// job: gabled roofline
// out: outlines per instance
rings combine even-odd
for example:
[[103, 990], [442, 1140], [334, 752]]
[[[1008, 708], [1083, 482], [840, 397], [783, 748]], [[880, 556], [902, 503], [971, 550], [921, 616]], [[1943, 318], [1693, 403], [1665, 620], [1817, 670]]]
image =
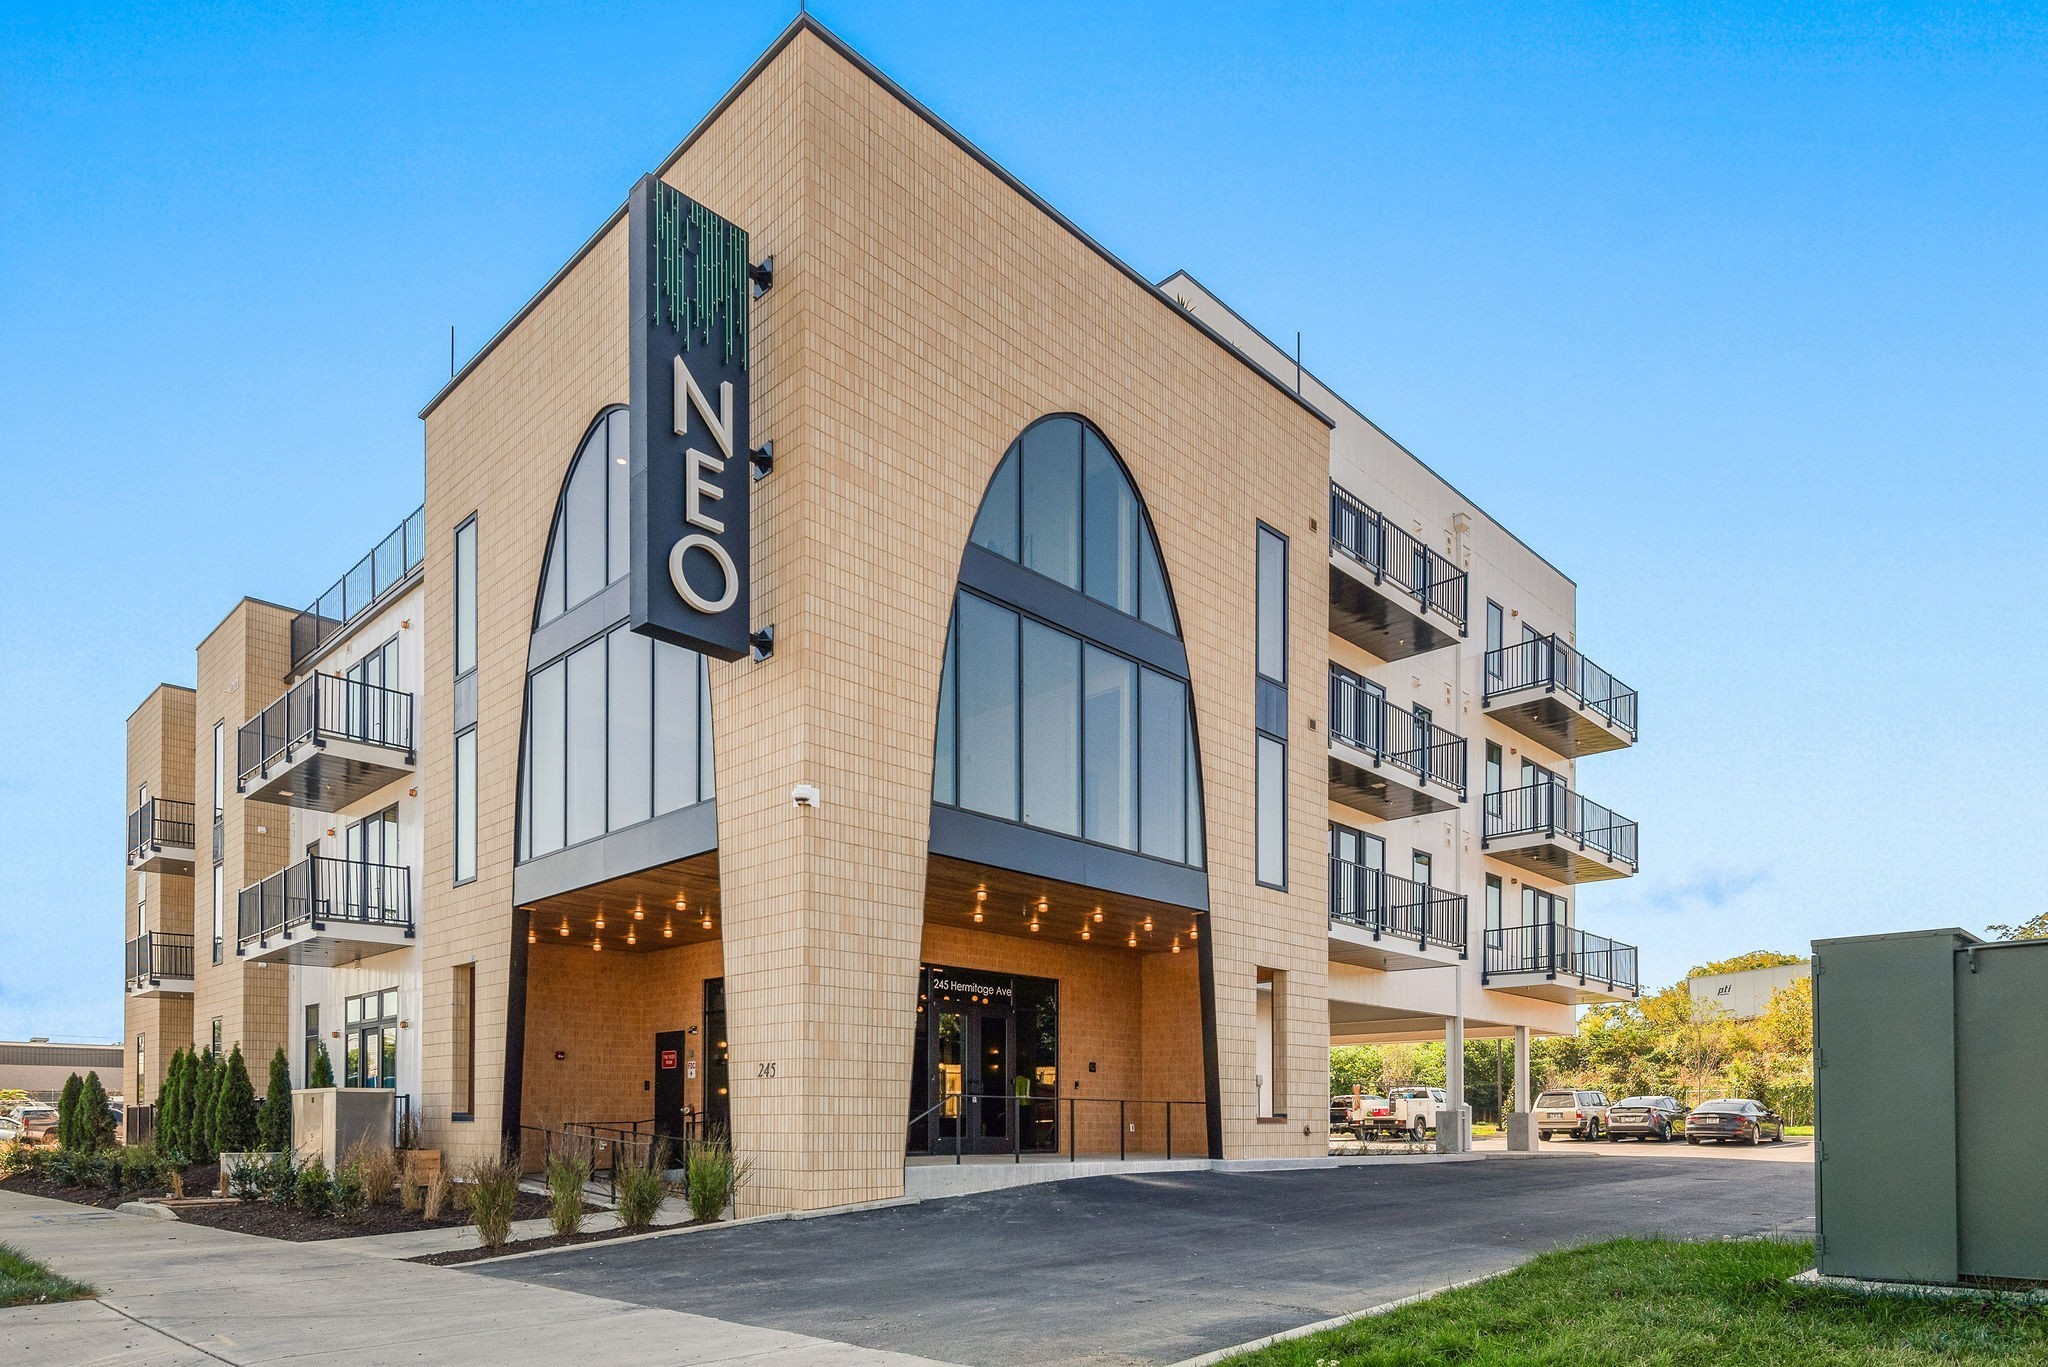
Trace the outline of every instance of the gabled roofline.
[[[659, 164], [654, 174], [662, 177], [711, 127], [722, 114], [801, 33], [810, 32], [850, 64], [1132, 282], [1327, 427], [1336, 426], [1328, 416], [1164, 293], [1159, 287], [1106, 248], [808, 13], [804, 11], [784, 29], [775, 41]], [[429, 400], [418, 416], [424, 420], [596, 245], [626, 215], [623, 203], [561, 269]]]
[[[1576, 581], [1461, 490], [1432, 465], [1403, 444], [1311, 370], [1303, 366], [1302, 375], [1313, 379], [1348, 411], [1364, 422], [1394, 447], [1412, 459], [1458, 498], [1466, 503], [1534, 557], [1577, 589]], [[1255, 335], [1282, 355], [1286, 355], [1285, 349], [1235, 309], [1221, 296], [1185, 268], [1179, 268], [1164, 279], [1159, 286], [1163, 293], [1165, 284], [1177, 278], [1185, 278]]]

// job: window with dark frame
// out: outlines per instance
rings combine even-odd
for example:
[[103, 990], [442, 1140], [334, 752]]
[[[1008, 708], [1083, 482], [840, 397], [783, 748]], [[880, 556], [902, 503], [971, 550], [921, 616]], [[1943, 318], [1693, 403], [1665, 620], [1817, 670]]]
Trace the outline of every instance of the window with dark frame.
[[454, 1034], [455, 1091], [452, 1103], [454, 1118], [465, 1119], [473, 1116], [475, 1108], [475, 964], [454, 965], [452, 1015]]

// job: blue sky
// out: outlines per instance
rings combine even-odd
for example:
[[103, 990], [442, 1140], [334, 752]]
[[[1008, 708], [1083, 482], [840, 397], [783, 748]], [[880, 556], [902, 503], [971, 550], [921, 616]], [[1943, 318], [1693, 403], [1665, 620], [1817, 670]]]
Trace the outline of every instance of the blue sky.
[[[1644, 742], [1584, 766], [1583, 790], [1643, 824], [1643, 875], [1583, 894], [1582, 923], [1641, 944], [1653, 982], [1710, 958], [1832, 934], [2017, 919], [2042, 908], [2043, 647], [2020, 607], [2044, 599], [2040, 528], [2048, 505], [2048, 19], [2037, 6], [1341, 7], [826, 3], [820, 17], [1109, 247], [1156, 279], [1184, 265], [1276, 337], [1302, 330], [1309, 365], [1579, 581], [1581, 645], [1643, 694]], [[14, 509], [0, 559], [0, 1036], [119, 1036], [123, 720], [158, 679], [190, 681], [195, 643], [243, 592], [298, 604], [332, 581], [421, 497], [420, 406], [447, 376], [449, 325], [464, 358], [530, 295], [784, 27], [789, 9], [740, 3], [583, 6], [127, 6], [10, 6], [0, 21], [0, 465]]]

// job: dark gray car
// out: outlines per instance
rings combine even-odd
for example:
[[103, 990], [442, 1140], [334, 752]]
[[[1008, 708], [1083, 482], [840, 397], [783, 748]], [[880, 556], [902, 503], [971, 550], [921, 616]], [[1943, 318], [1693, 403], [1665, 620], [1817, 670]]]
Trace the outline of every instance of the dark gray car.
[[1684, 1109], [1675, 1098], [1667, 1095], [1630, 1096], [1613, 1103], [1608, 1110], [1607, 1129], [1609, 1142], [1616, 1142], [1625, 1137], [1666, 1142], [1674, 1137], [1685, 1115]]
[[1752, 1145], [1761, 1144], [1767, 1136], [1773, 1143], [1784, 1140], [1784, 1118], [1760, 1102], [1748, 1099], [1717, 1099], [1708, 1101], [1693, 1110], [1685, 1119], [1685, 1136], [1688, 1144], [1697, 1144], [1710, 1139], [1722, 1142], [1745, 1142]]

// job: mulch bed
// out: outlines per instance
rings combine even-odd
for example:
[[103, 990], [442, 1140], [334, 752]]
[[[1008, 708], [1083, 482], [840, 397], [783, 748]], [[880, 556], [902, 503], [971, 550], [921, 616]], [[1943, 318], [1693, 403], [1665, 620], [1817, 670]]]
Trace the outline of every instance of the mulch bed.
[[492, 1250], [479, 1247], [453, 1250], [413, 1257], [404, 1261], [440, 1266], [460, 1265], [520, 1253], [573, 1246], [624, 1237], [630, 1233], [660, 1232], [713, 1222], [690, 1220], [679, 1224], [659, 1226], [655, 1231], [628, 1231], [618, 1228], [567, 1235], [550, 1235], [533, 1239], [510, 1242], [501, 1248]]
[[[406, 1212], [396, 1205], [372, 1206], [347, 1219], [314, 1216], [259, 1200], [176, 1206], [177, 1219], [185, 1223], [296, 1242], [318, 1241], [392, 1233], [461, 1228], [468, 1224], [467, 1212], [449, 1211], [438, 1221], [428, 1221], [421, 1215]], [[67, 1187], [45, 1178], [20, 1173], [0, 1180], [0, 1189], [110, 1210], [126, 1202], [159, 1199], [163, 1193], [132, 1192], [121, 1195], [101, 1188]], [[547, 1197], [522, 1190], [515, 1202], [514, 1219], [538, 1218], [547, 1214]], [[210, 1167], [189, 1170], [185, 1187], [188, 1196], [210, 1195], [214, 1188], [218, 1170]]]

